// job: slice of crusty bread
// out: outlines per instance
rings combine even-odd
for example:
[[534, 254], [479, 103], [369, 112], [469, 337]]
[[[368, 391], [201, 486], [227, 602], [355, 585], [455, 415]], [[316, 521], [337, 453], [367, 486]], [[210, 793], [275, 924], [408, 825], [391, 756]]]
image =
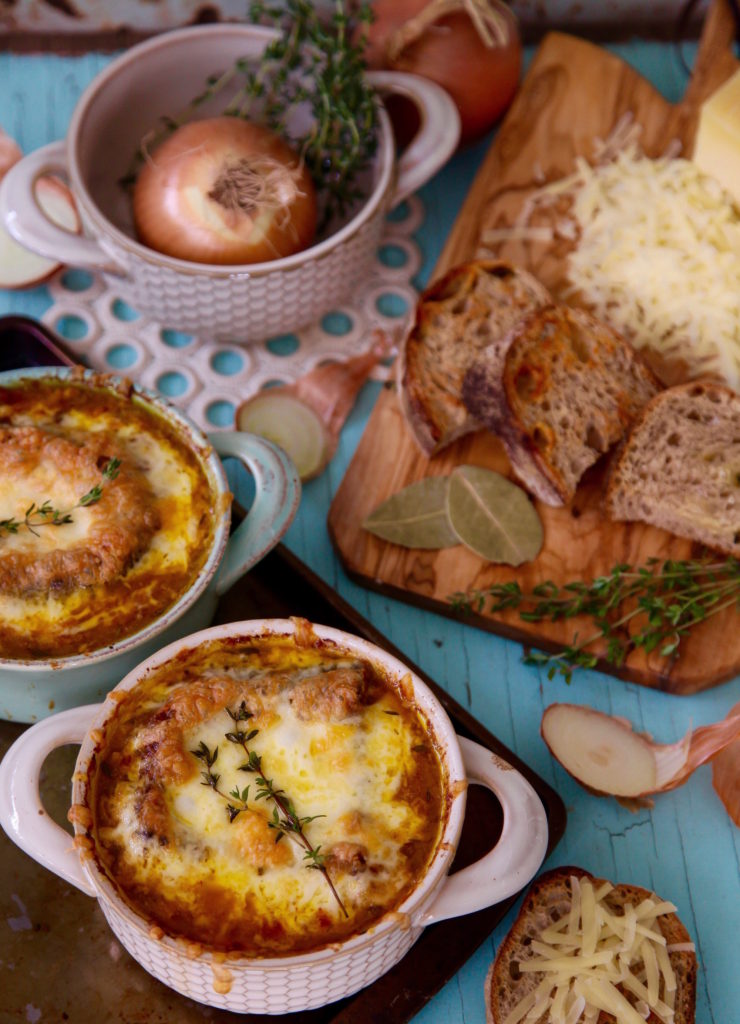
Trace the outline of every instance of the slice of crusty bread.
[[417, 304], [415, 322], [404, 343], [399, 361], [399, 393], [402, 409], [417, 442], [426, 455], [434, 455], [451, 442], [478, 427], [461, 401], [460, 392], [464, 372], [479, 352], [486, 347], [498, 344], [523, 314], [552, 301], [546, 289], [527, 272], [500, 261], [473, 261], [452, 269], [425, 291]]
[[636, 421], [611, 470], [605, 498], [605, 510], [611, 519], [644, 521], [736, 557], [740, 557], [740, 395], [715, 382], [698, 381], [671, 388], [653, 398]]
[[[569, 913], [571, 902], [571, 876], [590, 879], [597, 889], [604, 881], [577, 867], [564, 866], [544, 873], [533, 883], [507, 936], [499, 948], [484, 984], [488, 1024], [502, 1024], [515, 1006], [545, 978], [542, 972], [520, 972], [517, 967], [517, 962], [538, 957], [531, 947], [532, 940]], [[695, 1014], [697, 961], [694, 951], [669, 951], [670, 962], [676, 976], [675, 1024], [694, 1024]], [[655, 895], [646, 889], [628, 884], [617, 884], [606, 898], [608, 909], [619, 913], [628, 902], [637, 907], [644, 899]], [[676, 914], [661, 915], [656, 921], [668, 944], [691, 943], [690, 935]], [[601, 1010], [597, 1024], [613, 1024], [613, 1015]], [[648, 1024], [658, 1024], [658, 1019], [653, 1013], [648, 1020]], [[548, 1024], [544, 1014], [536, 1024]], [[634, 1001], [631, 993], [622, 992], [630, 1002]]]
[[513, 328], [504, 343], [487, 349], [466, 371], [462, 388], [462, 398], [471, 415], [501, 438], [516, 476], [530, 492], [549, 505], [563, 505], [572, 499], [582, 474], [622, 437], [629, 424], [661, 385], [622, 336], [587, 312], [555, 304], [527, 315]]

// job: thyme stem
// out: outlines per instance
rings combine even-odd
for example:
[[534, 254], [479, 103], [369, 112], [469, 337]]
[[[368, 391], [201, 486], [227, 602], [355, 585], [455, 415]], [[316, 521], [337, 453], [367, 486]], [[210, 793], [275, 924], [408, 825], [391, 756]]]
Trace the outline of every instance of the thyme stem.
[[[559, 673], [569, 682], [574, 667], [595, 668], [600, 658], [588, 649], [600, 639], [606, 642], [604, 658], [609, 663], [620, 667], [632, 650], [641, 649], [648, 654], [656, 650], [664, 657], [677, 656], [682, 638], [696, 625], [734, 605], [740, 607], [740, 561], [733, 559], [722, 561], [703, 559], [687, 561], [649, 559], [645, 566], [635, 569], [628, 565], [617, 565], [606, 575], [588, 582], [576, 581], [560, 586], [548, 580], [526, 593], [514, 582], [450, 596], [453, 606], [464, 612], [483, 611], [489, 601], [489, 611], [516, 610], [525, 622], [557, 621], [578, 616], [588, 616], [597, 629], [584, 640], [575, 634], [571, 643], [554, 654], [529, 652], [524, 662], [548, 667], [548, 679]], [[637, 627], [632, 633], [625, 627], [633, 621]]]
[[53, 506], [49, 499], [38, 505], [33, 501], [26, 510], [22, 520], [11, 518], [0, 520], [0, 533], [16, 534], [22, 526], [36, 536], [40, 536], [38, 528], [44, 526], [60, 526], [74, 522], [71, 514], [76, 508], [88, 507], [96, 503], [101, 499], [105, 482], [113, 480], [118, 476], [121, 463], [118, 458], [111, 458], [103, 468], [101, 481], [83, 495], [71, 508], [66, 511], [59, 510]]
[[[274, 803], [272, 820], [268, 821], [268, 826], [276, 831], [276, 843], [287, 835], [304, 848], [304, 859], [310, 861], [306, 866], [320, 871], [326, 881], [333, 896], [345, 917], [350, 916], [330, 876], [319, 847], [313, 847], [303, 828], [321, 815], [299, 817], [292, 803], [283, 790], [275, 786], [273, 780], [267, 778], [262, 767], [262, 758], [247, 745], [259, 732], [255, 729], [245, 732], [239, 724], [254, 717], [243, 700], [237, 710], [225, 709], [235, 726], [234, 730], [224, 734], [227, 741], [241, 746], [247, 759], [239, 770], [256, 774], [257, 789], [254, 800], [269, 799]], [[220, 775], [214, 772], [213, 768], [218, 756], [218, 746], [212, 751], [201, 740], [197, 749], [191, 750], [192, 755], [206, 763], [206, 770], [202, 771], [203, 782], [226, 801], [229, 821], [233, 822], [239, 814], [248, 809], [249, 786], [240, 791], [238, 786], [227, 795], [219, 786]]]

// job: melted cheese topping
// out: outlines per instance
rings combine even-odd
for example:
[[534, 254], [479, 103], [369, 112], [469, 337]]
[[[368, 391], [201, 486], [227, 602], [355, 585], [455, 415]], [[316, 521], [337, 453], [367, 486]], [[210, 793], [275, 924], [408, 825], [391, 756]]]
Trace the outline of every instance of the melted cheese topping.
[[[662, 1024], [673, 1024], [677, 981], [670, 962], [666, 940], [660, 929], [659, 917], [677, 911], [673, 904], [654, 897], [646, 898], [636, 907], [627, 903], [619, 914], [610, 904], [609, 895], [613, 887], [606, 882], [596, 890], [589, 879], [570, 876], [572, 899], [569, 913], [530, 942], [535, 957], [517, 962], [520, 973], [544, 973], [544, 979], [516, 1005], [505, 1019], [504, 1024], [545, 1020], [552, 1024], [576, 1024], [581, 1021], [596, 1023], [602, 1010], [612, 1014], [617, 1024], [642, 1024], [651, 1014]], [[679, 945], [682, 950], [694, 950], [693, 943]]]
[[[136, 687], [118, 708], [99, 759], [94, 818], [98, 859], [132, 905], [167, 933], [219, 949], [237, 950], [254, 955], [276, 955], [314, 948], [365, 930], [374, 920], [398, 907], [423, 875], [437, 845], [444, 822], [443, 770], [434, 743], [418, 713], [369, 665], [323, 649], [300, 649], [292, 640], [272, 638], [225, 650], [215, 643], [165, 665]], [[296, 811], [305, 837], [318, 854], [347, 913], [343, 912], [322, 870], [314, 870], [299, 837], [276, 827], [285, 816], [259, 779], [269, 779]], [[235, 722], [225, 709], [237, 710], [243, 701], [250, 717]], [[260, 758], [260, 771], [242, 771], [250, 756]], [[212, 762], [194, 756], [205, 747]], [[234, 743], [237, 730], [249, 739]]]
[[[107, 388], [71, 384], [55, 379], [25, 381], [0, 391], [0, 421], [12, 446], [14, 430], [20, 437], [26, 427], [41, 439], [33, 461], [6, 458], [0, 490], [0, 520], [21, 521], [15, 533], [0, 529], [0, 585], [4, 563], [11, 586], [0, 586], [0, 657], [45, 658], [78, 654], [101, 648], [145, 627], [176, 601], [190, 585], [209, 554], [215, 527], [213, 489], [205, 468], [187, 440], [140, 399], [126, 397]], [[83, 470], [86, 451], [108, 450], [122, 461], [118, 477], [104, 480], [101, 469], [77, 471], [73, 458], [76, 451]], [[71, 521], [58, 526], [43, 523], [30, 530], [22, 523], [28, 509], [46, 503], [70, 516]], [[118, 571], [110, 571], [103, 581], [87, 578], [113, 541], [111, 527], [120, 546]], [[95, 484], [102, 484], [102, 499], [86, 507], [78, 507], [79, 499]], [[13, 566], [27, 565], [28, 585], [12, 589]], [[59, 459], [55, 445], [65, 447], [63, 459]], [[37, 514], [31, 517], [32, 524], [44, 519]]]

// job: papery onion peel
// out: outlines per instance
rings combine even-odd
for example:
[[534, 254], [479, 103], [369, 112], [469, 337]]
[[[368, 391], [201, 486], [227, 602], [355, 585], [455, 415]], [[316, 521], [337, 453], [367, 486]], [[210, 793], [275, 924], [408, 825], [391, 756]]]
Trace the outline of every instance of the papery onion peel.
[[238, 118], [224, 116], [184, 124], [152, 152], [136, 179], [133, 196], [133, 213], [137, 234], [144, 244], [157, 251], [176, 258], [206, 264], [251, 264], [289, 256], [310, 246], [316, 232], [317, 202], [312, 178], [298, 156], [278, 135], [261, 125]]
[[385, 68], [418, 74], [442, 85], [455, 101], [461, 116], [461, 141], [468, 142], [480, 136], [491, 127], [507, 108], [517, 90], [521, 66], [522, 47], [515, 15], [502, 0], [374, 0], [372, 7], [374, 19], [367, 29], [366, 60], [370, 68]]
[[[740, 739], [736, 739], [713, 758], [712, 764], [714, 788], [734, 823], [740, 828]], [[740, 715], [740, 702], [733, 707], [728, 716], [728, 720]]]
[[389, 336], [378, 330], [372, 345], [367, 351], [342, 362], [330, 362], [317, 367], [292, 384], [265, 389], [243, 402], [236, 411], [236, 429], [258, 434], [280, 445], [293, 460], [302, 480], [309, 480], [321, 473], [335, 453], [341, 429], [355, 401], [357, 392], [377, 363], [389, 353], [392, 343]]
[[598, 795], [611, 795], [628, 800], [639, 800], [650, 795], [670, 790], [682, 785], [697, 768], [740, 739], [740, 704], [724, 720], [689, 732], [678, 742], [666, 745], [653, 742], [648, 736], [634, 732], [631, 724], [624, 719], [613, 717], [589, 707], [562, 703], [548, 706], [542, 717], [541, 734], [550, 751], [563, 768], [583, 786]]

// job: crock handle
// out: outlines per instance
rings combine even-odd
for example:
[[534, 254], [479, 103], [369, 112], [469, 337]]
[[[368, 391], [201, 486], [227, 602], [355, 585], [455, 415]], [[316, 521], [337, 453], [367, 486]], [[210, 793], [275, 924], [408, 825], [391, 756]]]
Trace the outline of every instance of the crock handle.
[[59, 141], [44, 146], [25, 156], [6, 173], [0, 186], [0, 217], [10, 233], [22, 246], [45, 257], [62, 263], [93, 269], [102, 269], [120, 275], [125, 274], [125, 268], [120, 267], [93, 239], [67, 231], [53, 223], [42, 210], [35, 196], [35, 184], [38, 178], [49, 173], [67, 174], [66, 149], [64, 141]]
[[208, 439], [220, 456], [234, 456], [244, 464], [253, 477], [255, 485], [255, 498], [245, 519], [237, 528], [229, 539], [215, 584], [216, 591], [220, 596], [275, 546], [287, 530], [296, 514], [301, 496], [300, 479], [292, 461], [281, 448], [269, 441], [255, 435], [237, 431], [211, 434]]
[[397, 180], [391, 203], [395, 206], [427, 182], [446, 162], [454, 152], [459, 142], [461, 127], [459, 112], [453, 100], [442, 87], [420, 76], [404, 72], [388, 71], [367, 71], [367, 78], [380, 92], [398, 94], [412, 101], [419, 110], [421, 128], [397, 161]]
[[21, 734], [9, 749], [0, 764], [0, 824], [11, 839], [32, 858], [88, 895], [96, 897], [97, 893], [84, 870], [70, 834], [52, 820], [43, 807], [39, 791], [39, 780], [44, 760], [51, 751], [66, 744], [81, 743], [101, 705], [87, 705], [61, 712], [39, 722]]
[[504, 818], [502, 833], [495, 847], [478, 861], [448, 877], [434, 902], [420, 918], [419, 923], [425, 925], [484, 909], [517, 893], [534, 877], [545, 856], [548, 838], [548, 827], [544, 808], [536, 792], [523, 776], [491, 751], [462, 737], [458, 737], [469, 781], [479, 783], [493, 791], [502, 806]]

